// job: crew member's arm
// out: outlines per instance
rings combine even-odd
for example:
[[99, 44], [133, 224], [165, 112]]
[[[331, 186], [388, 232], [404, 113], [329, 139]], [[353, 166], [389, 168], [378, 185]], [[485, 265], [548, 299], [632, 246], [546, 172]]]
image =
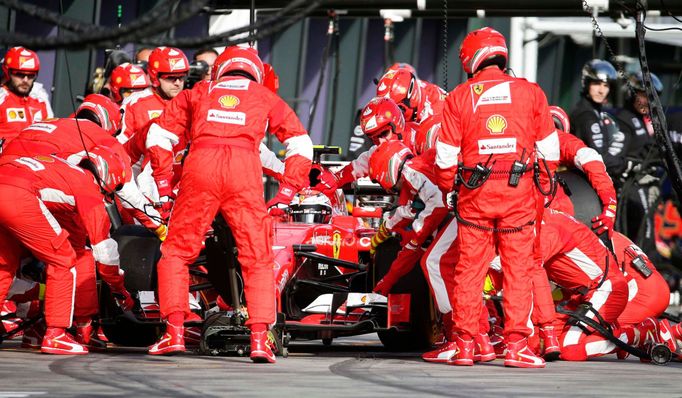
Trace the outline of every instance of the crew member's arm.
[[460, 114], [455, 102], [455, 95], [451, 94], [446, 98], [440, 134], [436, 142], [436, 165], [435, 169], [438, 186], [442, 192], [452, 192], [453, 188], [461, 146], [461, 135]]
[[197, 90], [183, 90], [167, 104], [162, 114], [150, 124], [145, 144], [153, 172], [152, 173], [158, 189], [160, 200], [167, 203], [172, 195], [172, 189], [171, 182], [173, 174], [173, 147], [180, 142], [181, 137], [187, 138], [191, 116], [191, 108], [192, 94]]
[[109, 285], [119, 304], [125, 311], [133, 308], [133, 300], [124, 285], [124, 271], [120, 269], [120, 260], [117, 242], [109, 236], [109, 232], [111, 227], [109, 217], [105, 209], [102, 196], [94, 192], [77, 195], [75, 199], [76, 211], [82, 222], [87, 234], [92, 249], [92, 253], [97, 265], [98, 275]]
[[268, 115], [269, 123], [269, 132], [275, 135], [280, 142], [285, 145], [286, 151], [284, 172], [281, 179], [279, 191], [275, 197], [268, 202], [268, 208], [288, 205], [296, 192], [300, 189], [309, 185], [309, 176], [313, 154], [313, 146], [310, 138], [293, 110], [280, 98], [274, 95], [272, 97], [273, 104]]
[[281, 181], [285, 170], [285, 166], [283, 162], [278, 159], [274, 152], [271, 151], [265, 144], [261, 142], [259, 149], [260, 160], [261, 160], [263, 171], [265, 174], [274, 178], [278, 181]]

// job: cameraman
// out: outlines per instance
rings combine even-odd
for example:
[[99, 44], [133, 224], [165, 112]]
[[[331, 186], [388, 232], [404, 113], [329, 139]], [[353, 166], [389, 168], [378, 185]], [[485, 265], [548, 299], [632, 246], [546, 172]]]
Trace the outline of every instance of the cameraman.
[[194, 55], [192, 63], [189, 66], [188, 76], [185, 82], [185, 89], [191, 89], [197, 83], [203, 80], [210, 80], [211, 72], [214, 63], [218, 53], [212, 48], [208, 47], [208, 48], [199, 49]]
[[203, 77], [203, 80], [210, 80], [211, 71], [213, 67], [215, 61], [219, 54], [216, 50], [210, 47], [198, 49], [194, 55], [192, 64], [196, 64], [198, 61], [202, 61], [206, 63], [208, 67]]

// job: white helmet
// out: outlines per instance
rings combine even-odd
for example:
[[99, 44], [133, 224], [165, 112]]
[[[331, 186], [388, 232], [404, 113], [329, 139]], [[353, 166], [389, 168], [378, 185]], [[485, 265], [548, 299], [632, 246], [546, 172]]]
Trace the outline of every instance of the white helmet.
[[326, 224], [331, 220], [332, 212], [331, 200], [321, 192], [310, 188], [305, 188], [297, 193], [293, 198], [289, 206], [290, 221], [311, 224]]

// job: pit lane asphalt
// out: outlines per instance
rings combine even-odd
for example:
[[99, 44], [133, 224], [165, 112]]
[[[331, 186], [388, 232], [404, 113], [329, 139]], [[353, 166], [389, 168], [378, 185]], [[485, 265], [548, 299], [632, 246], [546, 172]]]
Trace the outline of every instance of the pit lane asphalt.
[[253, 365], [248, 358], [199, 356], [191, 353], [170, 357], [155, 357], [144, 355], [144, 350], [132, 348], [114, 348], [105, 353], [66, 357], [50, 356], [19, 348], [19, 340], [6, 341], [0, 347], [0, 397], [199, 397], [377, 397], [416, 396], [469, 397], [561, 397], [682, 397], [682, 363], [673, 363], [663, 366], [644, 364], [635, 359], [619, 361], [614, 358], [595, 360], [583, 363], [555, 362], [540, 370], [504, 368], [502, 360], [467, 368], [424, 363], [417, 352], [393, 353], [384, 351], [375, 335], [335, 340], [332, 346], [326, 347], [319, 342], [292, 342], [289, 358], [279, 358], [276, 365]]

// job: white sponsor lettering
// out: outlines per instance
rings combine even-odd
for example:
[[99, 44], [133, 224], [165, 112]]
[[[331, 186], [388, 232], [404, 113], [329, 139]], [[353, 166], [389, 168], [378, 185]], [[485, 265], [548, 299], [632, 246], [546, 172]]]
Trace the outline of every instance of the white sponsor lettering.
[[510, 82], [505, 82], [496, 85], [488, 89], [483, 93], [482, 93], [478, 99], [474, 104], [474, 112], [480, 106], [498, 104], [508, 104], [512, 103], [511, 95], [510, 90]]
[[26, 129], [33, 130], [37, 130], [52, 134], [57, 128], [55, 125], [46, 123], [35, 123], [30, 126]]
[[478, 140], [479, 154], [493, 154], [516, 153], [516, 138], [511, 137], [509, 138], [490, 139]]
[[244, 126], [246, 122], [246, 116], [244, 112], [233, 112], [217, 110], [209, 110], [207, 117], [207, 121], [217, 122], [220, 123], [240, 125]]
[[593, 123], [590, 127], [591, 131], [596, 134], [601, 132], [601, 128], [598, 123]]
[[29, 168], [33, 171], [40, 171], [45, 169], [45, 166], [37, 160], [34, 159], [29, 157], [24, 157], [16, 159], [15, 158], [15, 162], [19, 163]]
[[237, 90], [248, 90], [250, 80], [246, 79], [241, 79], [239, 80], [232, 80], [218, 83], [212, 88], [219, 88]]

